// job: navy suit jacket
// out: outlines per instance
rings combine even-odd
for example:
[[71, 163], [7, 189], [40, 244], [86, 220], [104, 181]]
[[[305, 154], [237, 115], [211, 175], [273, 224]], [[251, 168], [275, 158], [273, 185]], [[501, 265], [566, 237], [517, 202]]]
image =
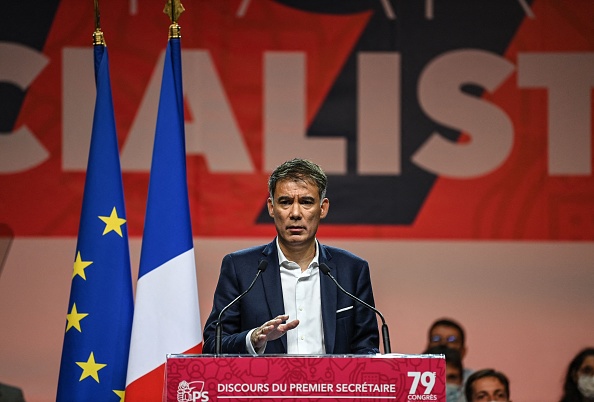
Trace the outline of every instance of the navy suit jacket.
[[[263, 259], [268, 261], [267, 269], [261, 274], [251, 291], [233, 306], [226, 311], [222, 317], [222, 354], [247, 354], [246, 337], [248, 332], [279, 315], [284, 314], [284, 307], [276, 241], [271, 243], [239, 251], [226, 255], [223, 259], [218, 283], [215, 291], [212, 311], [207, 320], [204, 331], [203, 353], [215, 353], [215, 328], [219, 313], [228, 304], [249, 287], [257, 273], [259, 264]], [[366, 354], [379, 352], [379, 338], [377, 318], [374, 312], [351, 299], [337, 288], [330, 278], [320, 272], [320, 282], [323, 328], [326, 354]], [[345, 250], [319, 244], [319, 263], [327, 263], [331, 273], [344, 289], [373, 306], [374, 302], [368, 264], [366, 261]], [[286, 335], [276, 340], [267, 342], [265, 354], [287, 354]]]

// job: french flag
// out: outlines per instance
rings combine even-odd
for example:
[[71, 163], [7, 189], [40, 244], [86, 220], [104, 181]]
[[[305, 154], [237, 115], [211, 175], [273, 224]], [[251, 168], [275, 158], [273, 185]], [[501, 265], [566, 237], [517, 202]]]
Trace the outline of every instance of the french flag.
[[187, 184], [181, 60], [181, 46], [179, 38], [171, 38], [168, 42], [164, 64], [153, 152], [139, 272], [139, 278], [137, 283], [125, 396], [127, 402], [140, 402], [161, 401], [164, 394], [164, 372], [167, 354], [201, 353], [202, 337], [195, 264]]

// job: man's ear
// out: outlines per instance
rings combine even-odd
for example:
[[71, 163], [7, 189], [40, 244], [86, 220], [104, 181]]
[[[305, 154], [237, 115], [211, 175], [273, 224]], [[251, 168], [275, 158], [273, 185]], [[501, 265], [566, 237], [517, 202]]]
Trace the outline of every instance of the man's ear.
[[270, 197], [267, 199], [267, 203], [268, 211], [270, 217], [274, 217], [273, 210], [273, 202], [271, 198]]
[[328, 198], [324, 198], [321, 204], [321, 216], [320, 214], [321, 219], [325, 218], [327, 216], [329, 208], [329, 202]]

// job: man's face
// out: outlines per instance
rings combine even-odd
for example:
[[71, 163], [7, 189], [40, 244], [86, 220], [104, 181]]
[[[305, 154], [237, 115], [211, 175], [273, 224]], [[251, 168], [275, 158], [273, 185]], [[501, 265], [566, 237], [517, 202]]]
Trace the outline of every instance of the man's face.
[[461, 335], [459, 331], [454, 327], [438, 325], [432, 329], [430, 334], [428, 348], [443, 345], [448, 347], [459, 351], [462, 358], [464, 357], [466, 350], [461, 340]]
[[326, 217], [330, 203], [326, 197], [320, 204], [320, 199], [317, 186], [313, 183], [308, 181], [300, 181], [284, 180], [277, 182], [273, 200], [269, 198], [267, 203], [269, 214], [274, 220], [280, 243], [288, 249], [310, 244], [314, 240], [320, 220]]
[[495, 377], [484, 377], [475, 381], [472, 385], [472, 398], [470, 402], [485, 402], [492, 401], [503, 402], [508, 401], [508, 395], [504, 385]]

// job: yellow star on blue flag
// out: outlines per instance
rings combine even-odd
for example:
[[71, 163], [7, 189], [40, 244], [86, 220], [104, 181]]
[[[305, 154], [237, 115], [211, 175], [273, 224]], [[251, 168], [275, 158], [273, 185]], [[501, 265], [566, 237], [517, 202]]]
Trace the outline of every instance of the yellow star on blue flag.
[[97, 363], [95, 360], [93, 351], [91, 352], [89, 357], [86, 362], [76, 362], [77, 365], [83, 369], [82, 373], [80, 377], [79, 381], [81, 381], [88, 377], [92, 377], [97, 383], [100, 383], [99, 376], [99, 371], [107, 366], [107, 364]]
[[92, 264], [92, 261], [83, 261], [81, 255], [80, 251], [79, 251], [76, 256], [73, 269], [73, 274], [72, 278], [73, 278], [78, 275], [79, 276], [83, 279], [86, 280], [85, 269]]
[[67, 326], [66, 331], [67, 333], [69, 329], [74, 328], [78, 330], [80, 332], [82, 332], [80, 321], [87, 316], [88, 316], [88, 313], [79, 313], [77, 310], [76, 304], [73, 304], [73, 306], [69, 314], [67, 314]]
[[127, 220], [120, 218], [117, 214], [116, 207], [113, 207], [112, 211], [110, 216], [98, 216], [106, 225], [102, 235], [104, 235], [114, 230], [121, 238], [122, 236], [122, 231], [121, 227]]

